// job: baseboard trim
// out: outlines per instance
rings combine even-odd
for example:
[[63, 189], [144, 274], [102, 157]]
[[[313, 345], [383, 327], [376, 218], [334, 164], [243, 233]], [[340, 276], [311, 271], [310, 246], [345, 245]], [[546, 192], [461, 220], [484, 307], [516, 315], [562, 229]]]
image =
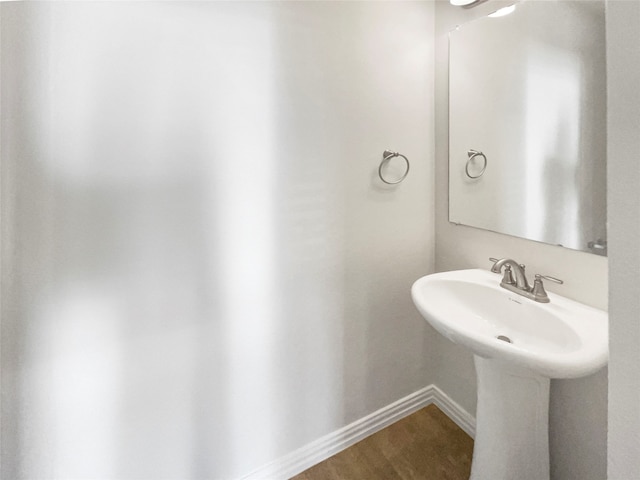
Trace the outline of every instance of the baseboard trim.
[[454, 401], [439, 388], [435, 385], [430, 386], [433, 390], [433, 403], [455, 423], [472, 438], [475, 438], [476, 421], [474, 416], [469, 413], [457, 403]]
[[434, 403], [462, 429], [468, 434], [473, 437], [475, 433], [475, 419], [441, 390], [436, 386], [432, 384], [405, 397], [377, 411], [296, 450], [245, 475], [241, 480], [286, 480], [341, 451], [393, 423], [430, 404]]

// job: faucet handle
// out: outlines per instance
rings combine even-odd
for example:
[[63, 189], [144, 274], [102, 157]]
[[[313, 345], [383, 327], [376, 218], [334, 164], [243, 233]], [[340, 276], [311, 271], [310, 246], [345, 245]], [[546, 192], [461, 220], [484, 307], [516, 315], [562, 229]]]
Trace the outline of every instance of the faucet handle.
[[548, 303], [549, 301], [548, 295], [543, 285], [542, 278], [559, 284], [563, 284], [563, 281], [554, 277], [537, 274], [535, 274], [534, 286], [531, 293], [536, 301], [544, 303]]
[[516, 285], [516, 283], [513, 276], [512, 269], [510, 265], [506, 265], [501, 283], [501, 285]]
[[537, 274], [535, 274], [535, 279], [538, 280], [545, 279], [553, 282], [558, 284], [562, 284], [564, 283], [563, 281], [559, 279], [554, 277]]
[[489, 259], [492, 263], [493, 261], [493, 266], [491, 268], [491, 272], [496, 273], [500, 273], [500, 271], [496, 269], [496, 265], [500, 260], [500, 259], [489, 257]]

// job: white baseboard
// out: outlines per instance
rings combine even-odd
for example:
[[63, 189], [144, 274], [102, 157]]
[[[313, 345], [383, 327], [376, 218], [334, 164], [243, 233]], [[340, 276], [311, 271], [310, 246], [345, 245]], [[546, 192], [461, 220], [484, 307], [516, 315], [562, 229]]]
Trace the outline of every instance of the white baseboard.
[[241, 480], [286, 480], [330, 457], [391, 424], [428, 405], [434, 403], [463, 430], [473, 438], [475, 433], [475, 419], [436, 386], [432, 384], [348, 425], [302, 447], [245, 475]]
[[431, 384], [428, 388], [432, 388], [433, 392], [433, 403], [455, 423], [472, 438], [475, 438], [476, 421], [474, 417], [458, 404], [454, 401], [439, 388], [435, 385]]

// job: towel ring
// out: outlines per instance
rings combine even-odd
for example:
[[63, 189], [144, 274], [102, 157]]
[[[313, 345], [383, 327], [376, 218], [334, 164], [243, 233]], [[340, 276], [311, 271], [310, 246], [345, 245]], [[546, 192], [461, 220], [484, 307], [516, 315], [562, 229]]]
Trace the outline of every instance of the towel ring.
[[[486, 169], [487, 165], [487, 160], [486, 155], [482, 152], [471, 149], [467, 152], [468, 154], [468, 159], [465, 168], [465, 172], [468, 177], [472, 179], [477, 179], [483, 175]], [[483, 158], [483, 165], [481, 171], [476, 175], [471, 175], [469, 171], [470, 164], [474, 158], [480, 156]]]
[[[381, 163], [378, 170], [379, 176], [382, 181], [387, 184], [393, 185], [398, 184], [404, 180], [408, 174], [410, 169], [410, 165], [409, 161], [406, 156], [397, 152], [393, 152], [386, 149], [383, 154], [383, 159]], [[385, 165], [393, 158], [398, 157], [398, 156], [403, 158], [406, 164], [406, 170], [402, 176], [398, 180], [394, 181], [389, 181], [385, 179], [382, 170]]]

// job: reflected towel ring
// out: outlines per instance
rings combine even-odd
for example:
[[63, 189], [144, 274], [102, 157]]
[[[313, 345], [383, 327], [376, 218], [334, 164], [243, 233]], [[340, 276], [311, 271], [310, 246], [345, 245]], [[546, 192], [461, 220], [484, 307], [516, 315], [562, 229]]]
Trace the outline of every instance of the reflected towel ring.
[[[386, 149], [383, 154], [383, 159], [381, 163], [378, 170], [379, 176], [382, 181], [387, 184], [394, 185], [399, 183], [403, 181], [409, 173], [410, 165], [409, 161], [406, 156], [397, 152], [393, 152]], [[398, 156], [403, 158], [406, 164], [406, 170], [402, 176], [398, 180], [394, 181], [388, 181], [384, 176], [382, 172], [384, 166], [393, 158], [398, 157]]]
[[[487, 160], [486, 155], [482, 152], [471, 149], [467, 152], [468, 154], [468, 159], [465, 168], [465, 172], [468, 177], [472, 179], [477, 179], [483, 175], [486, 169], [487, 165]], [[471, 175], [469, 171], [470, 164], [474, 158], [480, 156], [483, 158], [483, 165], [481, 171], [476, 175]]]

